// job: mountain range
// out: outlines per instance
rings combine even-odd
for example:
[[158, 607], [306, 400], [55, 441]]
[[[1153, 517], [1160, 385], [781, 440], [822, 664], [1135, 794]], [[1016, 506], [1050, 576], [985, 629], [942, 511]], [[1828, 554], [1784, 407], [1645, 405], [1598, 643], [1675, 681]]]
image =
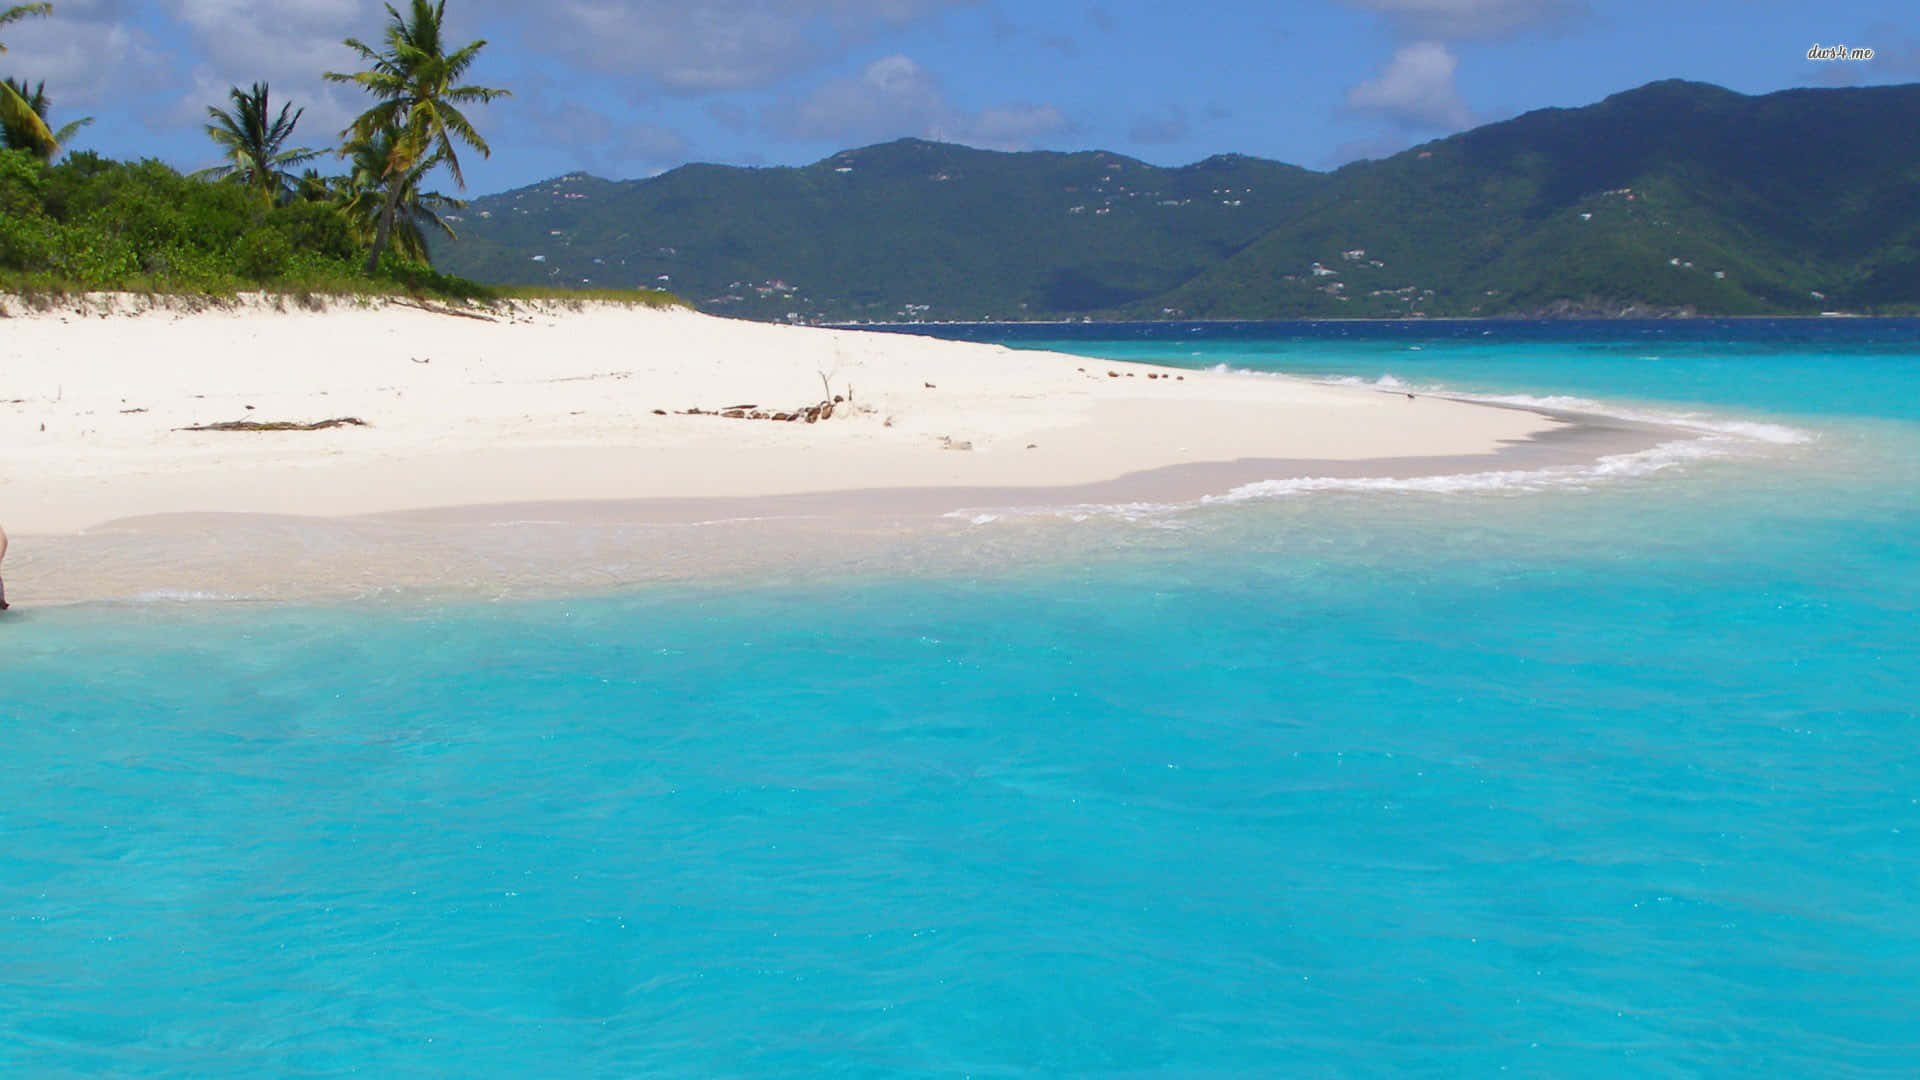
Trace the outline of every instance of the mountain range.
[[669, 288], [703, 310], [752, 318], [815, 321], [1791, 314], [1920, 312], [1920, 85], [1793, 90], [1752, 97], [1702, 83], [1671, 80], [1647, 85], [1578, 109], [1543, 109], [1326, 173], [1235, 154], [1168, 169], [1109, 152], [995, 152], [910, 139], [843, 152], [807, 167], [686, 166], [649, 179], [615, 182], [577, 173], [474, 201], [454, 216], [460, 238], [435, 250], [441, 268], [488, 283]]

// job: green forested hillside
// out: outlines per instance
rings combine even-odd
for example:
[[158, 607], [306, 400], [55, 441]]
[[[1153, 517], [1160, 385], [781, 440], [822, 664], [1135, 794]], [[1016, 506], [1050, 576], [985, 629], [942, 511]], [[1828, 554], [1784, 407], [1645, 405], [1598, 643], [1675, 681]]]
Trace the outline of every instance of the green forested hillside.
[[1221, 157], [1171, 171], [1112, 154], [1007, 154], [909, 140], [843, 153], [806, 168], [744, 169], [695, 164], [643, 182], [613, 183], [577, 175], [474, 202], [454, 224], [463, 239], [435, 251], [447, 268], [492, 281], [522, 283], [663, 284], [705, 309], [760, 317], [780, 317], [791, 311], [842, 318], [1033, 316], [1113, 308], [1164, 292], [1202, 273], [1281, 222], [1327, 178], [1302, 169], [1244, 157]]
[[847, 152], [806, 168], [686, 167], [653, 179], [619, 184], [576, 175], [474, 202], [455, 225], [463, 239], [438, 251], [446, 268], [484, 281], [598, 286], [667, 285], [706, 310], [757, 317], [822, 319], [1227, 318], [1326, 316], [1920, 311], [1920, 86], [1800, 90], [1751, 98], [1706, 84], [1665, 81], [1581, 109], [1542, 110], [1324, 175], [1243, 156], [1165, 170], [1113, 154], [995, 153], [911, 140]]
[[[1289, 313], [1370, 315], [1415, 310], [1441, 315], [1623, 310], [1630, 305], [1731, 315], [1920, 303], [1911, 286], [1920, 215], [1920, 87], [1791, 91], [1752, 99], [1700, 83], [1656, 83], [1579, 110], [1544, 110], [1423, 146], [1389, 159], [1342, 168], [1298, 217], [1178, 289], [1165, 301], [1207, 317], [1273, 309]], [[1360, 248], [1370, 255], [1361, 266], [1334, 264], [1331, 252]], [[1311, 275], [1316, 258], [1340, 270], [1338, 278]]]

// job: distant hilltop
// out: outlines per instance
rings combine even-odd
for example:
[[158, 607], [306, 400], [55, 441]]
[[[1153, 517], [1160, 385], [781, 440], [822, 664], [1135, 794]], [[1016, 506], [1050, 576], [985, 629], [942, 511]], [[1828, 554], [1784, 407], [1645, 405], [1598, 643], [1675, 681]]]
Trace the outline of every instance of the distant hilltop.
[[444, 269], [495, 284], [669, 288], [705, 311], [755, 318], [828, 321], [1819, 314], [1920, 312], [1920, 85], [1794, 90], [1752, 97], [1711, 85], [1670, 79], [1575, 109], [1544, 109], [1326, 173], [1241, 155], [1222, 155], [1180, 168], [1160, 168], [1116, 153], [994, 152], [910, 139], [845, 152], [798, 169], [690, 165], [650, 179], [614, 183], [578, 173], [475, 201], [453, 222], [461, 238], [435, 251]]

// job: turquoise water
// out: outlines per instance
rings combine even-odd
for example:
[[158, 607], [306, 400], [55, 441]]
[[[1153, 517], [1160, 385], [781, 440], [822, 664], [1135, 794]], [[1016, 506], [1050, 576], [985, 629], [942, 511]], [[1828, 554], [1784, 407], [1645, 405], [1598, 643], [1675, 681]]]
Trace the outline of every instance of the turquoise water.
[[1826, 338], [1734, 326], [1714, 340], [1613, 340], [1576, 326], [1547, 341], [1507, 328], [1485, 336], [1264, 337], [1050, 341], [1096, 355], [1273, 370], [1502, 396], [1565, 397], [1695, 419], [1714, 451], [1561, 482], [1301, 493], [1073, 522], [984, 521], [972, 535], [989, 547], [1034, 528], [1080, 532], [1072, 558], [1019, 560], [990, 573], [877, 574], [748, 588], [681, 587], [518, 605], [128, 605], [9, 613], [0, 668], [0, 1073], [40, 1076], [1445, 1075], [1911, 1075], [1920, 1054], [1920, 747], [1920, 344], [1876, 326]]

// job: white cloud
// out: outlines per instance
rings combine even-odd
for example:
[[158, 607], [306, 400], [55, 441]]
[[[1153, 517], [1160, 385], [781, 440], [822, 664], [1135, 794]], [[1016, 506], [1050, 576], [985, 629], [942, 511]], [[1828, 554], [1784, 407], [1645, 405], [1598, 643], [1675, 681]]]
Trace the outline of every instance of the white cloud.
[[1057, 107], [1046, 104], [1012, 104], [969, 113], [952, 106], [936, 78], [909, 57], [894, 54], [871, 63], [858, 78], [830, 80], [801, 102], [769, 110], [768, 120], [778, 133], [789, 138], [835, 141], [875, 141], [894, 137], [915, 136], [994, 149], [1017, 149], [1029, 146], [1035, 140], [1071, 130], [1071, 122]]
[[199, 47], [204, 61], [216, 74], [238, 83], [264, 78], [317, 80], [322, 71], [350, 69], [356, 57], [341, 44], [344, 37], [358, 37], [377, 47], [387, 17], [377, 4], [360, 0], [172, 0], [176, 15]]
[[69, 0], [58, 5], [52, 17], [31, 19], [11, 25], [7, 31], [9, 51], [4, 59], [8, 75], [34, 83], [44, 81], [55, 111], [54, 122], [75, 118], [72, 110], [114, 101], [123, 96], [119, 91], [148, 90], [167, 84], [165, 59], [146, 33], [125, 23], [123, 5], [105, 0]]
[[979, 0], [559, 0], [548, 5], [526, 5], [520, 0], [486, 0], [487, 8], [502, 17], [525, 19], [527, 34], [542, 39], [542, 46], [572, 61], [615, 74], [635, 76], [676, 93], [703, 93], [760, 88], [824, 61], [878, 31], [904, 26]]
[[1389, 18], [1407, 35], [1424, 39], [1453, 40], [1500, 37], [1527, 31], [1552, 27], [1586, 12], [1586, 5], [1580, 0], [1343, 0], [1351, 6], [1381, 13]]
[[[207, 106], [227, 107], [227, 88], [268, 81], [275, 101], [306, 109], [295, 140], [305, 145], [327, 145], [366, 104], [357, 89], [324, 81], [323, 72], [357, 69], [357, 57], [341, 43], [346, 37], [357, 37], [377, 46], [388, 17], [374, 0], [172, 0], [171, 7], [199, 50], [191, 89], [176, 100], [173, 116], [203, 121]], [[470, 41], [472, 28], [450, 18], [455, 36]]]
[[858, 79], [835, 79], [818, 88], [808, 99], [785, 111], [785, 122], [779, 125], [786, 134], [805, 139], [871, 139], [904, 134], [922, 135], [942, 121], [949, 109], [934, 78], [909, 57], [894, 54], [871, 63]]
[[[387, 16], [381, 0], [58, 0], [54, 17], [10, 26], [7, 73], [46, 80], [59, 114], [114, 104], [153, 131], [179, 136], [184, 165], [193, 166], [206, 148], [197, 140], [208, 106], [226, 107], [228, 88], [266, 81], [275, 100], [306, 109], [294, 139], [305, 146], [329, 146], [367, 102], [357, 88], [324, 81], [323, 72], [356, 70], [359, 61], [341, 40], [355, 36], [378, 47]], [[985, 0], [563, 0], [533, 6], [521, 0], [464, 0], [449, 12], [449, 33], [457, 43], [491, 37], [490, 62], [518, 55], [529, 67], [498, 76], [526, 97], [538, 94], [539, 68], [589, 70], [609, 76], [616, 94], [636, 101], [652, 90], [701, 95], [768, 88], [846, 53], [881, 34], [924, 23]], [[1009, 145], [1069, 126], [1056, 108], [1016, 105], [972, 114], [950, 107], [929, 80], [930, 97], [914, 98], [909, 78], [880, 90], [881, 105], [843, 104], [857, 128], [864, 108], [867, 128]], [[607, 163], [672, 161], [691, 149], [684, 136], [664, 128], [547, 112], [557, 137], [530, 140], [554, 145], [591, 128], [597, 135], [574, 142]], [[821, 99], [807, 123], [831, 127], [832, 100]], [[490, 121], [481, 126], [490, 137], [529, 141]], [[736, 103], [733, 107], [748, 123], [755, 116]]]
[[1378, 113], [1403, 128], [1456, 130], [1471, 125], [1472, 116], [1454, 81], [1458, 60], [1446, 46], [1429, 40], [1400, 47], [1379, 75], [1355, 86], [1348, 91], [1347, 103], [1351, 108]]
[[[358, 90], [324, 82], [322, 71], [353, 68], [354, 56], [340, 42], [350, 35], [375, 40], [386, 19], [378, 0], [164, 0], [158, 19], [133, 0], [57, 0], [51, 18], [29, 20], [9, 29], [14, 47], [7, 57], [9, 73], [46, 82], [59, 117], [71, 109], [116, 104], [154, 131], [198, 132], [209, 106], [228, 107], [228, 88], [269, 81], [275, 103], [287, 102], [306, 110], [294, 139], [301, 145], [326, 146], [364, 105]], [[156, 39], [145, 26], [169, 21], [168, 44]]]

